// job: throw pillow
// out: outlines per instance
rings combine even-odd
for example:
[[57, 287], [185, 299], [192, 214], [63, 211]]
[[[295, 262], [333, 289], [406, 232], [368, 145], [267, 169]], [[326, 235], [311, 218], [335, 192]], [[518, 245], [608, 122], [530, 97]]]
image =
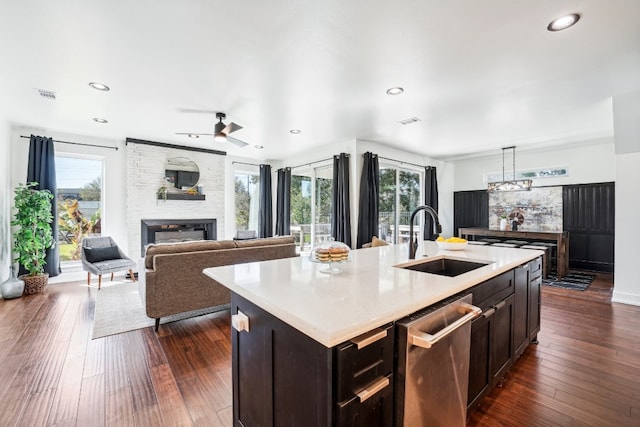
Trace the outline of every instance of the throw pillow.
[[375, 247], [386, 246], [389, 244], [386, 241], [379, 239], [375, 236], [372, 237], [371, 247]]
[[112, 247], [96, 248], [84, 247], [85, 256], [88, 262], [93, 263], [109, 260], [117, 259], [121, 259], [121, 257], [117, 246], [110, 246]]

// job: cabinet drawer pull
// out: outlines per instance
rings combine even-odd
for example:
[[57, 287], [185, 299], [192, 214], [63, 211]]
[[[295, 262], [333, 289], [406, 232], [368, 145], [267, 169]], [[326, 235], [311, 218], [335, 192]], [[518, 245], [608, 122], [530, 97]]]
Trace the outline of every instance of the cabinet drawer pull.
[[382, 377], [370, 384], [357, 393], [356, 393], [359, 398], [361, 403], [365, 401], [389, 385], [390, 381], [388, 377]]
[[495, 313], [496, 309], [494, 308], [490, 308], [482, 313], [482, 316], [485, 318], [487, 318], [491, 316]]
[[351, 340], [356, 345], [358, 350], [359, 350], [377, 341], [387, 337], [387, 329], [375, 329], [368, 333], [362, 335]]
[[498, 310], [502, 309], [506, 304], [506, 301], [502, 300], [504, 301], [502, 301], [495, 305], [495, 309]]

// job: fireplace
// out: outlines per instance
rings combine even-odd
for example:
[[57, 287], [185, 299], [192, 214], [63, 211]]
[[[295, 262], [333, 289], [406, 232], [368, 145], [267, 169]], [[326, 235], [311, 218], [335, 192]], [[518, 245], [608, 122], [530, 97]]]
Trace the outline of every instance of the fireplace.
[[141, 256], [144, 256], [145, 247], [149, 244], [154, 243], [159, 243], [180, 242], [198, 240], [217, 240], [216, 219], [141, 219]]

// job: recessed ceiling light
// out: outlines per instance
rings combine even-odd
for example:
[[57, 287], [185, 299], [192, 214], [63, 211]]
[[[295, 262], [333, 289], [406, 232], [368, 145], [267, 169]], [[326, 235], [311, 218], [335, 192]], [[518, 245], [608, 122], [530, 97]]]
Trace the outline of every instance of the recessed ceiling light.
[[292, 134], [296, 134], [296, 135], [301, 133], [301, 130], [299, 129], [291, 129], [290, 132]]
[[103, 124], [108, 123], [108, 120], [101, 118], [93, 118], [93, 122], [94, 120], [95, 122]]
[[406, 125], [413, 124], [421, 121], [419, 118], [415, 117], [411, 117], [406, 119], [398, 121], [399, 124]]
[[255, 145], [254, 147], [257, 149], [262, 149], [265, 148], [261, 145]]
[[401, 87], [393, 87], [389, 89], [385, 92], [389, 95], [399, 95], [403, 93], [404, 91], [405, 90]]
[[187, 136], [190, 138], [198, 138], [201, 137], [197, 134], [188, 134]]
[[102, 91], [108, 91], [111, 89], [106, 85], [101, 83], [95, 82], [91, 82], [90, 81], [89, 86], [97, 90]]
[[568, 14], [570, 15], [563, 16], [552, 21], [547, 25], [547, 30], [552, 32], [559, 31], [566, 29], [572, 26], [577, 23], [580, 18], [580, 14]]

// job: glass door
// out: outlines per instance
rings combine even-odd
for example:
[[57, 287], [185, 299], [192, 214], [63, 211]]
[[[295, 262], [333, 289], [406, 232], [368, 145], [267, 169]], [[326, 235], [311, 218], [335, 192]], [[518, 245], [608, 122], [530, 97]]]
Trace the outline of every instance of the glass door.
[[[423, 174], [421, 172], [389, 166], [380, 166], [379, 224], [379, 238], [393, 244], [409, 242], [410, 215], [415, 208], [420, 205]], [[422, 215], [417, 215], [414, 226], [414, 234], [421, 240]]]

